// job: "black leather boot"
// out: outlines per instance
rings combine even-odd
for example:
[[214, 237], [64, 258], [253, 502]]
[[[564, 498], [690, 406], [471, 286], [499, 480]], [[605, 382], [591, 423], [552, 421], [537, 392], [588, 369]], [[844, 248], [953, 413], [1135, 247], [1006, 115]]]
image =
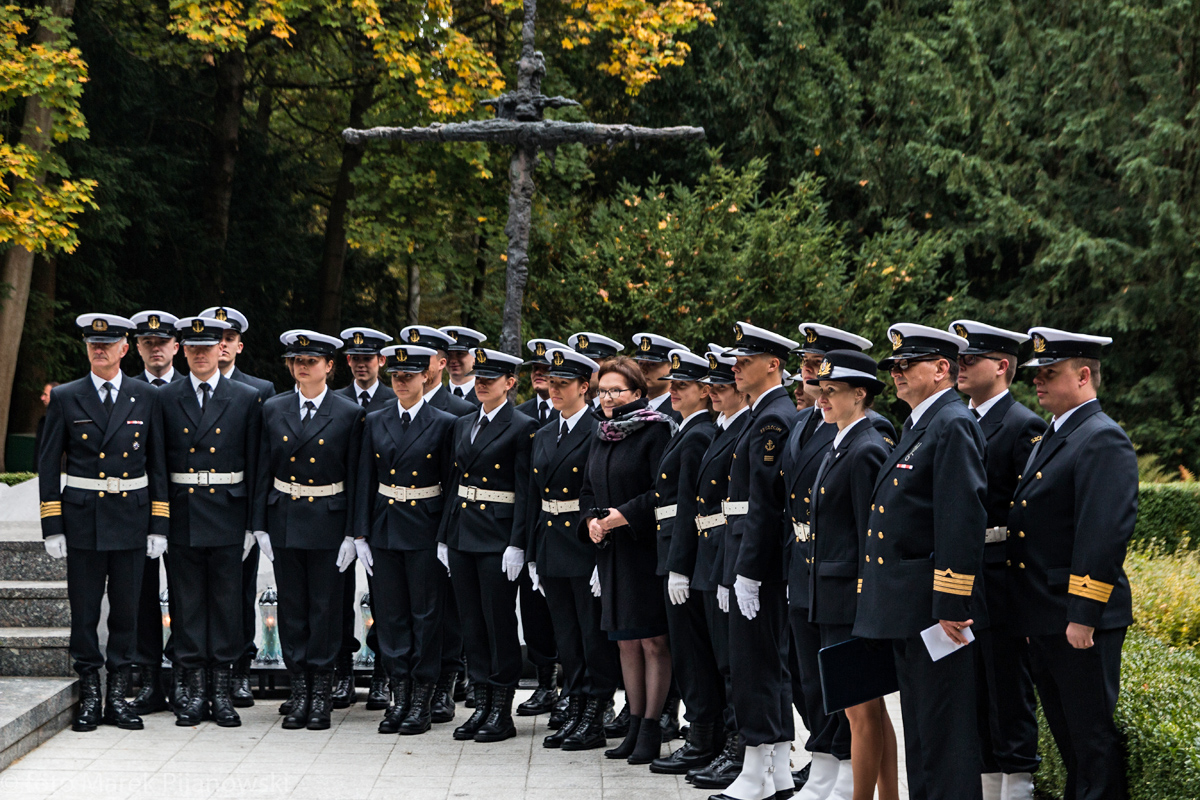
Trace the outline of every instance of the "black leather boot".
[[306, 726], [309, 716], [309, 709], [311, 698], [310, 676], [303, 672], [296, 672], [291, 674], [291, 696], [285, 704], [289, 706], [282, 724], [283, 729], [300, 729]]
[[475, 696], [473, 684], [465, 671], [459, 677], [455, 687], [454, 699], [458, 702], [463, 702], [464, 706], [468, 708], [475, 708]]
[[72, 730], [79, 732], [89, 732], [97, 729], [102, 715], [102, 699], [98, 672], [91, 672], [80, 676], [80, 693], [79, 704], [72, 722]]
[[567, 714], [569, 699], [566, 695], [560, 695], [555, 705], [548, 718], [547, 725], [550, 729], [559, 730], [568, 719]]
[[431, 726], [431, 704], [436, 684], [414, 684], [411, 702], [406, 716], [400, 725], [399, 734], [404, 735], [414, 735], [421, 734], [429, 730]]
[[490, 708], [488, 717], [475, 733], [474, 740], [482, 743], [502, 741], [516, 736], [516, 732], [512, 712], [512, 706], [515, 693], [515, 687], [493, 687], [489, 704]]
[[563, 751], [580, 751], [605, 747], [607, 743], [603, 722], [603, 711], [604, 701], [597, 698], [589, 698], [586, 703], [582, 714], [578, 722], [564, 741], [562, 747]]
[[727, 735], [725, 747], [720, 755], [708, 766], [693, 773], [689, 770], [688, 779], [696, 788], [709, 789], [725, 789], [735, 780], [742, 770], [744, 754], [744, 748], [738, 735], [732, 733]]
[[181, 672], [183, 681], [183, 702], [175, 708], [176, 726], [185, 727], [197, 725], [201, 722], [208, 704], [207, 696], [206, 675], [204, 669], [183, 669], [177, 666], [176, 670]]
[[550, 749], [560, 748], [565, 740], [572, 732], [583, 716], [584, 710], [586, 704], [585, 699], [582, 695], [572, 695], [567, 698], [567, 709], [565, 713], [565, 719], [557, 730], [543, 739], [543, 747]]
[[356, 690], [354, 684], [353, 661], [353, 654], [345, 653], [339, 655], [335, 662], [335, 666], [331, 692], [332, 707], [338, 709], [347, 708], [357, 700]]
[[626, 703], [620, 712], [610, 721], [605, 723], [605, 733], [610, 738], [622, 738], [628, 734], [630, 722], [630, 715], [628, 703]]
[[106, 690], [105, 705], [101, 723], [108, 725], [113, 725], [126, 730], [140, 730], [145, 728], [141, 718], [130, 709], [128, 701], [125, 696], [129, 686], [129, 669], [125, 668], [108, 673]]
[[538, 686], [528, 700], [517, 706], [516, 712], [517, 716], [535, 716], [552, 712], [558, 700], [557, 679], [557, 664], [552, 664], [545, 666], [537, 667]]
[[240, 717], [235, 709], [232, 696], [232, 666], [227, 664], [214, 667], [211, 672], [212, 676], [212, 685], [211, 689], [212, 701], [211, 715], [213, 720], [221, 727], [239, 727], [241, 723]]
[[453, 732], [453, 739], [462, 741], [474, 739], [476, 733], [488, 717], [490, 709], [491, 689], [489, 684], [473, 685], [474, 710], [470, 717]]
[[[617, 747], [605, 751], [605, 757], [612, 759], [623, 759], [628, 758], [633, 751], [637, 741], [638, 735], [638, 731], [643, 721], [642, 717], [630, 715], [627, 731], [623, 740]], [[606, 734], [608, 729], [606, 725]]]
[[723, 728], [710, 723], [696, 722], [691, 724], [687, 739], [684, 744], [669, 756], [662, 758], [658, 758], [651, 762], [650, 771], [659, 774], [685, 774], [691, 769], [704, 766], [711, 762], [718, 753], [722, 742], [718, 737], [723, 734]]
[[314, 673], [313, 678], [308, 720], [306, 726], [308, 730], [324, 730], [330, 728], [331, 723], [333, 671], [323, 670]]
[[141, 665], [142, 686], [140, 690], [129, 704], [131, 710], [137, 715], [145, 715], [167, 710], [169, 706], [161, 681], [161, 665], [148, 665]]
[[633, 750], [626, 760], [632, 765], [648, 764], [660, 756], [663, 742], [663, 732], [658, 719], [644, 718], [639, 728], [637, 741]]
[[455, 715], [455, 694], [454, 689], [457, 678], [457, 673], [453, 671], [443, 672], [435, 685], [435, 689], [431, 704], [431, 719], [433, 723], [443, 723], [452, 721]]
[[392, 704], [388, 707], [378, 727], [378, 732], [384, 734], [395, 734], [399, 732], [401, 724], [408, 714], [412, 691], [411, 681], [390, 680], [390, 684]]
[[185, 686], [185, 670], [177, 664], [173, 664], [171, 671], [171, 681], [170, 694], [168, 698], [172, 709], [177, 711], [185, 706], [187, 702]]
[[679, 695], [672, 692], [667, 696], [659, 722], [664, 742], [671, 741], [680, 737], [679, 711], [681, 700]]
[[233, 706], [237, 708], [253, 707], [254, 701], [250, 679], [250, 668], [251, 658], [250, 654], [245, 654], [234, 663], [232, 672], [231, 697]]
[[366, 710], [382, 710], [389, 707], [390, 695], [388, 677], [383, 667], [381, 658], [377, 656], [374, 664], [368, 696], [365, 705]]
[[811, 765], [811, 761], [802, 768], [802, 769], [792, 772], [794, 784], [795, 784], [795, 792], [799, 793], [802, 788], [807, 782], [809, 777]]

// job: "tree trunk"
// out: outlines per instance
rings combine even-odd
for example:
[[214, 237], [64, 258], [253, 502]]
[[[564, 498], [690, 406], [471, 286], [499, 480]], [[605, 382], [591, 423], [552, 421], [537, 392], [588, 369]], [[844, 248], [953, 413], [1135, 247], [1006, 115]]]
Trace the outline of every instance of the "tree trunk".
[[522, 145], [515, 150], [510, 163], [509, 217], [504, 231], [509, 239], [506, 268], [506, 288], [502, 327], [498, 350], [513, 355], [521, 355], [520, 343], [523, 298], [528, 276], [528, 247], [531, 225], [532, 199], [535, 188], [534, 175], [538, 160], [537, 149]]
[[223, 286], [223, 270], [225, 249], [228, 236], [233, 183], [239, 147], [239, 132], [245, 89], [246, 57], [244, 51], [231, 51], [217, 56], [216, 67], [216, 87], [209, 168], [209, 182], [204, 210], [208, 239], [210, 264], [216, 267], [213, 271], [216, 296], [205, 297], [203, 302], [218, 302]]
[[[11, 287], [5, 296], [0, 299], [0, 471], [5, 471], [4, 456], [16, 365], [25, 319], [31, 283], [34, 255], [23, 247], [13, 246], [6, 251], [0, 279], [0, 287]], [[26, 101], [21, 143], [38, 152], [47, 152], [51, 149], [52, 110], [44, 106], [37, 97], [31, 96]], [[74, 10], [74, 0], [52, 0], [47, 4], [54, 17], [71, 18]], [[34, 34], [34, 41], [41, 44], [55, 40], [55, 34], [40, 24]], [[40, 183], [45, 179], [43, 174], [34, 178]]]
[[[327, 217], [322, 258], [318, 278], [321, 301], [318, 330], [335, 336], [340, 329], [343, 283], [347, 245], [346, 235], [348, 208], [355, 192], [351, 177], [353, 172], [362, 162], [364, 151], [363, 146], [346, 143], [343, 147], [343, 155]], [[349, 126], [355, 128], [361, 127], [366, 112], [373, 102], [373, 83], [357, 88], [351, 98]]]
[[54, 329], [54, 303], [56, 292], [57, 259], [38, 255], [33, 262], [31, 288], [22, 340], [22, 346], [18, 355], [16, 374], [13, 387], [9, 429], [11, 433], [31, 433], [36, 430], [37, 422], [44, 412], [39, 396], [41, 389], [52, 376], [48, 373], [44, 349], [46, 338]]
[[461, 324], [466, 327], [475, 328], [479, 327], [476, 317], [477, 311], [483, 307], [483, 301], [486, 283], [487, 263], [487, 258], [484, 238], [477, 227], [474, 236], [475, 242], [476, 272], [471, 284], [471, 299], [469, 303], [463, 305], [461, 312]]
[[419, 323], [419, 316], [421, 296], [420, 279], [420, 267], [416, 261], [410, 261], [408, 268], [408, 290], [406, 316], [406, 325], [413, 325]]

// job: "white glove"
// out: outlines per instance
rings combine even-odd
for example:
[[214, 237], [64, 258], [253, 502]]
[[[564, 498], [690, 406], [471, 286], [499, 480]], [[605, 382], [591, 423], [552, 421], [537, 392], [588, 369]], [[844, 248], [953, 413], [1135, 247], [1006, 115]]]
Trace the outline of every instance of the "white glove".
[[450, 570], [448, 560], [448, 545], [444, 543], [437, 543], [437, 558], [439, 562], [441, 562], [446, 569], [448, 576], [450, 575]]
[[721, 611], [725, 613], [729, 613], [729, 591], [727, 587], [718, 585], [716, 592], [718, 606]]
[[269, 561], [273, 562], [273, 551], [270, 539], [268, 533], [264, 531], [255, 531], [254, 536], [259, 546], [261, 552]]
[[152, 559], [162, 556], [168, 549], [168, 542], [167, 537], [160, 535], [149, 535], [147, 539], [146, 557]]
[[760, 581], [754, 581], [738, 575], [735, 580], [734, 589], [739, 609], [745, 618], [749, 620], [754, 619], [760, 608], [759, 593]]
[[503, 554], [502, 561], [502, 571], [506, 573], [508, 581], [516, 581], [525, 565], [525, 561], [524, 550], [513, 546], [508, 546]]
[[357, 553], [357, 557], [363, 564], [366, 572], [369, 576], [373, 576], [373, 556], [368, 543], [365, 539], [354, 539], [354, 545]]
[[528, 563], [528, 569], [530, 576], [532, 589], [541, 593], [544, 598], [545, 596], [545, 592], [544, 587], [541, 586], [537, 572], [536, 563], [532, 561]]
[[245, 533], [242, 561], [246, 560], [255, 543], [255, 537], [252, 531], [247, 530]]
[[598, 566], [593, 568], [594, 569], [589, 582], [591, 587], [593, 596], [599, 598], [601, 595], [601, 591], [600, 580], [598, 574]]
[[354, 538], [350, 536], [346, 536], [340, 546], [336, 562], [339, 572], [344, 572], [353, 564], [357, 557], [357, 552]]
[[690, 593], [690, 582], [688, 578], [681, 574], [673, 572], [669, 572], [667, 586], [668, 595], [672, 605], [681, 605], [689, 599]]
[[67, 557], [67, 547], [65, 535], [61, 534], [48, 536], [44, 542], [45, 549], [48, 555], [55, 559], [61, 559]]

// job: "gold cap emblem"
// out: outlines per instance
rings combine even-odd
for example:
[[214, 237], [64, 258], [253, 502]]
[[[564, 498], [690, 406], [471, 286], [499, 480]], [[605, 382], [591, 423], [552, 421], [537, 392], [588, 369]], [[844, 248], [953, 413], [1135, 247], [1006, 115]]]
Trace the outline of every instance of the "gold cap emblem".
[[98, 331], [102, 332], [107, 330], [108, 326], [107, 322], [102, 319], [94, 319], [91, 326], [93, 331]]
[[228, 317], [227, 311], [223, 308], [218, 308], [215, 312], [214, 316], [216, 320], [223, 321], [227, 321]]
[[407, 361], [408, 357], [407, 352], [401, 348], [396, 350], [395, 357], [398, 362], [403, 362]]
[[414, 344], [420, 341], [420, 333], [416, 328], [412, 328], [409, 333], [409, 341]]
[[1037, 353], [1041, 353], [1045, 351], [1047, 343], [1046, 339], [1040, 334], [1033, 334], [1033, 352]]
[[296, 341], [301, 347], [306, 347], [311, 343], [307, 336], [302, 335], [298, 336]]
[[744, 338], [744, 333], [740, 323], [735, 325], [735, 341], [740, 341]]
[[201, 333], [205, 330], [205, 325], [202, 319], [197, 318], [193, 320], [191, 327], [194, 333]]
[[955, 324], [954, 329], [955, 333], [960, 337], [965, 339], [969, 338], [967, 330], [964, 325], [960, 324]]
[[580, 335], [577, 340], [577, 345], [581, 350], [585, 350], [590, 347], [590, 343], [589, 338], [585, 335]]
[[562, 366], [565, 360], [562, 351], [556, 351], [553, 355], [553, 362], [554, 366]]
[[673, 354], [671, 358], [671, 365], [672, 369], [680, 369], [681, 365], [681, 360], [679, 354]]
[[892, 331], [889, 336], [894, 350], [899, 349], [903, 343], [903, 336], [898, 332]]
[[535, 355], [540, 357], [545, 355], [546, 351], [546, 347], [544, 342], [538, 341], [535, 345]]
[[353, 336], [353, 343], [356, 345], [362, 345], [364, 341], [364, 335], [360, 332], [355, 332]]
[[457, 341], [459, 337], [458, 336], [458, 331], [451, 329], [444, 332], [452, 338], [452, 340]]
[[814, 328], [810, 327], [805, 327], [805, 336], [807, 344], [815, 344], [817, 340], [818, 336], [817, 332]]
[[487, 360], [486, 352], [481, 348], [475, 350], [475, 361], [479, 364], [485, 364]]
[[718, 368], [719, 363], [715, 354], [710, 352], [707, 355], [710, 370], [714, 370]]
[[156, 330], [161, 326], [160, 319], [157, 315], [151, 315], [148, 317], [147, 324], [148, 328], [152, 330]]
[[641, 338], [640, 349], [641, 351], [646, 352], [650, 351], [651, 347], [651, 341], [649, 337], [644, 336]]
[[832, 372], [832, 365], [828, 359], [822, 361], [817, 374], [818, 378], [830, 376]]

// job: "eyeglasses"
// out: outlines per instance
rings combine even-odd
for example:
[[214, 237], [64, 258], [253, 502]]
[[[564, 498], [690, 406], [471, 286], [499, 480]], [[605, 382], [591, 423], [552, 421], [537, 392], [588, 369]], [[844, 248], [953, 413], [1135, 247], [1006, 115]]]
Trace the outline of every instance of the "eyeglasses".
[[893, 361], [888, 372], [897, 372], [902, 373], [908, 371], [914, 364], [937, 360], [941, 357], [926, 357], [907, 359], [898, 359]]
[[973, 367], [982, 360], [1002, 361], [1001, 358], [984, 355], [968, 354], [958, 355], [958, 363], [963, 366], [968, 367]]
[[618, 397], [624, 393], [632, 391], [631, 389], [623, 388], [621, 389], [604, 389], [598, 390], [598, 397], [605, 398], [613, 399]]

